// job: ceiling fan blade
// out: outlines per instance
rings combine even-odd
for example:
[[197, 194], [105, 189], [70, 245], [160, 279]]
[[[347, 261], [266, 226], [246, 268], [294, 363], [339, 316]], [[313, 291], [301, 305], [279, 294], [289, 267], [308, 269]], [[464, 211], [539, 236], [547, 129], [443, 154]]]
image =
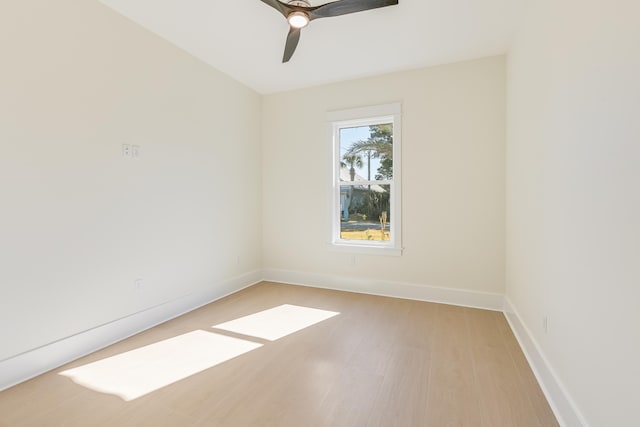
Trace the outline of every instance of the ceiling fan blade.
[[292, 10], [292, 9], [289, 5], [279, 2], [281, 1], [275, 0], [260, 0], [264, 3], [272, 7], [278, 11], [286, 18], [288, 15]]
[[320, 18], [331, 17], [354, 13], [398, 4], [398, 0], [340, 0], [312, 8], [308, 8], [310, 17], [311, 20]]
[[283, 58], [282, 62], [285, 63], [289, 61], [295, 51], [299, 41], [300, 37], [300, 29], [298, 28], [291, 27], [287, 37], [286, 42]]

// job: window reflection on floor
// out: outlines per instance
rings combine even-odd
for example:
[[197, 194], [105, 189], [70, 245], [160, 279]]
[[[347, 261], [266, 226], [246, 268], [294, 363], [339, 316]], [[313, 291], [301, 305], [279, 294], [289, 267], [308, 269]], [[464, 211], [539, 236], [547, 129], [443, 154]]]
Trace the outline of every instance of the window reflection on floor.
[[[130, 401], [263, 346], [263, 344], [251, 340], [252, 337], [273, 341], [340, 314], [336, 312], [286, 304], [213, 326], [221, 333], [198, 330], [187, 333], [65, 371], [59, 373], [78, 384], [98, 392], [116, 395], [126, 401]], [[246, 335], [247, 340], [224, 335], [224, 331]]]
[[171, 384], [262, 346], [256, 343], [201, 330], [197, 330], [85, 365], [59, 373], [68, 377], [76, 383], [97, 391], [117, 395], [127, 402]]
[[215, 325], [212, 327], [220, 330], [224, 330], [241, 334], [273, 341], [340, 314], [337, 312], [329, 311], [293, 305], [285, 304], [280, 306], [276, 307], [230, 321]]

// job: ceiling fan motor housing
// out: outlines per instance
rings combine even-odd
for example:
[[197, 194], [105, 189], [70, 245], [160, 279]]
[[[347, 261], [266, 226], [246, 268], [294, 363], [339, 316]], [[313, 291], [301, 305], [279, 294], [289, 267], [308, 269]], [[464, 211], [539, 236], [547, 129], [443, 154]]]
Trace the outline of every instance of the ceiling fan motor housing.
[[309, 2], [305, 0], [292, 0], [288, 2], [289, 5], [305, 7], [309, 7], [311, 6]]

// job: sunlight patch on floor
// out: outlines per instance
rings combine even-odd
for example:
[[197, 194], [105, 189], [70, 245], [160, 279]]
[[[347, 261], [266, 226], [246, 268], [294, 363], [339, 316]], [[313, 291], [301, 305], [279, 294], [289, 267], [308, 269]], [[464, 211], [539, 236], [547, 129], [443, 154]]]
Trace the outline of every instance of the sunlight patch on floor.
[[59, 373], [70, 378], [76, 383], [96, 391], [116, 395], [126, 401], [130, 401], [260, 347], [262, 344], [239, 339], [201, 330], [191, 332], [75, 368]]
[[336, 312], [293, 305], [285, 304], [280, 306], [269, 309], [233, 320], [212, 326], [214, 328], [273, 341], [340, 314]]

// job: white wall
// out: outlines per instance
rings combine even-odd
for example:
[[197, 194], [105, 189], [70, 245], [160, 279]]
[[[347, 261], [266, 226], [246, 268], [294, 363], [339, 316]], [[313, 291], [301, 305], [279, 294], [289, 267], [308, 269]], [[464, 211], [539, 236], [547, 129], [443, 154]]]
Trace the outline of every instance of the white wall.
[[[485, 292], [504, 292], [504, 154], [505, 132], [505, 57], [494, 57], [479, 60], [405, 72], [265, 96], [263, 106], [263, 227], [264, 268], [270, 269], [406, 283]], [[402, 102], [403, 146], [403, 256], [356, 255], [354, 260], [350, 254], [332, 252], [329, 247], [330, 231], [331, 142], [325, 115], [327, 111], [381, 104]]]
[[[640, 206], [640, 3], [630, 0], [550, 1], [531, 2], [527, 18], [509, 56], [508, 66], [507, 223], [507, 294], [574, 404], [579, 417], [592, 426], [636, 426], [640, 387]], [[549, 315], [549, 332], [543, 333], [542, 318]]]
[[[170, 300], [210, 288], [221, 280], [261, 268], [261, 152], [261, 96], [144, 30], [97, 2], [64, 0], [54, 2], [27, 0], [2, 3], [0, 16], [0, 360]], [[121, 158], [122, 143], [139, 144], [143, 156], [138, 162]], [[137, 278], [144, 278], [144, 289], [137, 293], [132, 282]]]

